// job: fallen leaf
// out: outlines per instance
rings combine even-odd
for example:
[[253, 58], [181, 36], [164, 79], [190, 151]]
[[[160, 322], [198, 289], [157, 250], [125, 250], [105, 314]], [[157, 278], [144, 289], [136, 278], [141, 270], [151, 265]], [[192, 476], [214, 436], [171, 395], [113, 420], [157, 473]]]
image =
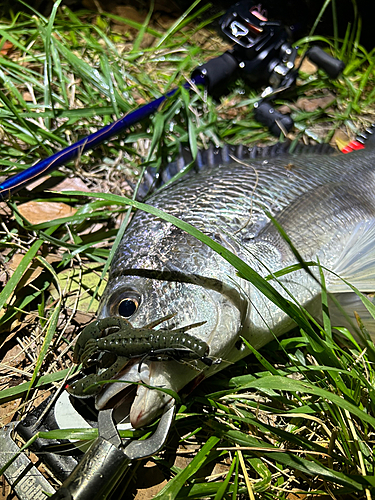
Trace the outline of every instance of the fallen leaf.
[[29, 102], [33, 102], [33, 98], [31, 94], [29, 92], [25, 92], [24, 91], [23, 96], [24, 101]]
[[[142, 12], [130, 5], [117, 5], [113, 10], [114, 13], [124, 19], [124, 22], [117, 19], [112, 19], [113, 27], [115, 32], [124, 33], [128, 34], [133, 39], [135, 39], [138, 33], [138, 30], [126, 24], [126, 19], [133, 21], [143, 25], [149, 11], [145, 10]], [[143, 35], [141, 43], [141, 48], [143, 48], [151, 46], [155, 39], [155, 37], [149, 33], [145, 32]]]
[[181, 12], [181, 8], [177, 2], [169, 0], [157, 0], [155, 3], [155, 11], [160, 11], [165, 12], [171, 14], [173, 14], [176, 18], [180, 16]]
[[334, 134], [330, 142], [331, 145], [335, 147], [335, 146], [340, 150], [341, 150], [346, 146], [348, 145], [350, 141], [350, 137], [342, 130], [341, 129], [337, 129]]
[[72, 323], [73, 322], [80, 326], [81, 327], [83, 327], [87, 325], [92, 322], [95, 318], [95, 314], [92, 312], [85, 312], [78, 310], [73, 312], [75, 313], [71, 316]]
[[[139, 12], [136, 8], [129, 5], [126, 6], [122, 5], [118, 5], [114, 10], [115, 14], [125, 19], [127, 19], [143, 24], [145, 20], [147, 15], [147, 11], [142, 12], [144, 13]], [[122, 22], [118, 20], [113, 20], [114, 24], [126, 24], [126, 22]]]
[[[85, 312], [96, 312], [99, 304], [99, 299], [105, 288], [106, 281], [101, 279], [102, 265], [94, 263], [88, 263], [85, 269], [75, 268], [71, 269], [67, 269], [58, 274], [60, 286], [67, 298], [65, 303], [65, 307], [74, 309]], [[57, 300], [59, 296], [55, 286], [52, 284], [49, 290], [53, 298]], [[92, 304], [91, 302], [94, 291], [100, 282], [98, 293]]]
[[159, 13], [161, 14], [156, 14], [156, 16], [154, 16], [154, 22], [163, 29], [165, 30], [169, 29], [171, 25], [175, 22], [175, 18], [170, 15], [163, 13]]
[[[11, 346], [5, 349], [5, 354], [1, 361], [1, 369], [2, 373], [1, 386], [1, 390], [12, 386], [17, 385], [16, 379], [23, 378], [22, 374], [13, 369], [18, 368], [22, 369], [22, 365], [25, 359], [25, 355], [22, 348], [17, 343], [12, 345], [8, 338], [6, 341]], [[12, 420], [21, 400], [17, 399], [1, 405], [0, 410], [0, 426], [7, 424]]]
[[[27, 285], [37, 278], [41, 273], [43, 269], [41, 265], [36, 262], [32, 262], [28, 269], [25, 272], [23, 276], [23, 286]], [[24, 257], [24, 254], [17, 253], [12, 257], [8, 263], [9, 270], [9, 274], [12, 275], [19, 265]]]
[[155, 497], [160, 491], [167, 483], [163, 473], [155, 463], [149, 460], [142, 468], [137, 471], [137, 491], [134, 500], [149, 500]]
[[45, 182], [45, 181], [51, 177], [50, 175], [47, 175], [40, 177], [35, 180], [27, 185], [28, 186], [25, 186], [27, 190], [31, 191], [36, 187], [40, 185]]
[[73, 177], [71, 178], [67, 178], [62, 181], [55, 186], [54, 189], [56, 191], [77, 190], [78, 191], [90, 192], [91, 190], [80, 177]]
[[12, 212], [8, 205], [4, 202], [0, 202], [0, 216], [9, 216], [13, 213]]
[[9, 423], [13, 420], [16, 412], [21, 402], [21, 399], [16, 399], [18, 400], [13, 400], [1, 405], [0, 408], [0, 423], [1, 427], [8, 424]]
[[287, 114], [291, 113], [292, 109], [287, 105], [285, 104], [280, 106], [277, 108], [277, 112], [278, 111], [283, 114]]
[[334, 102], [336, 98], [332, 93], [327, 95], [319, 98], [309, 99], [305, 97], [299, 98], [296, 103], [296, 106], [305, 111], [310, 112], [316, 111], [319, 108], [323, 109], [327, 107]]
[[137, 104], [138, 105], [140, 106], [146, 103], [146, 100], [144, 98], [140, 97], [135, 99]]
[[[31, 326], [35, 320], [35, 314], [27, 314], [23, 318], [21, 311], [17, 316], [12, 318], [6, 322], [1, 322], [0, 327], [0, 333], [7, 333], [6, 342], [8, 342], [15, 336], [25, 328], [30, 328], [30, 324]], [[5, 309], [3, 315], [5, 314]]]
[[6, 55], [10, 52], [13, 47], [13, 45], [10, 41], [6, 40], [3, 44], [1, 49], [0, 52], [1, 54]]
[[[23, 285], [21, 286], [26, 286], [37, 278], [41, 273], [44, 268], [38, 261], [34, 259], [24, 274], [22, 278], [22, 282], [20, 281], [18, 286]], [[7, 273], [9, 278], [12, 275], [19, 265], [24, 257], [24, 255], [20, 253], [15, 253], [12, 257], [7, 264]], [[45, 257], [46, 261], [51, 264], [61, 260], [57, 255], [50, 254]]]
[[[66, 178], [62, 180], [62, 181], [58, 183], [53, 185], [52, 189], [55, 191], [74, 190], [78, 190], [88, 192], [90, 192], [90, 190], [81, 178], [75, 177], [71, 178]], [[52, 177], [47, 175], [39, 178], [34, 181], [26, 186], [27, 190], [31, 191], [38, 186], [42, 184]], [[47, 185], [47, 189], [51, 189], [48, 187]]]
[[[307, 74], [311, 75], [317, 72], [318, 68], [318, 67], [307, 58], [305, 58], [299, 70]], [[298, 66], [300, 59], [301, 58], [297, 58], [296, 61], [296, 66]]]
[[64, 217], [73, 216], [76, 212], [78, 210], [64, 203], [60, 202], [40, 202], [30, 201], [19, 206], [18, 209], [21, 214], [32, 224], [37, 224], [50, 221]]

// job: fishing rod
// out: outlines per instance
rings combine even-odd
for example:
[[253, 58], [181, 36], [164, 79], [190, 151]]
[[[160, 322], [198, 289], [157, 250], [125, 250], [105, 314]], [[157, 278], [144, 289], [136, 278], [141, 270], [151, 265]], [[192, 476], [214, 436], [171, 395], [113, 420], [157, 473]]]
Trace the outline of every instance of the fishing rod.
[[[148, 117], [153, 113], [156, 112], [161, 104], [176, 93], [178, 89], [176, 88], [166, 94], [126, 115], [126, 116], [118, 120], [62, 150], [15, 175], [7, 179], [0, 184], [0, 200], [6, 199], [34, 180], [55, 170], [60, 166], [78, 157], [89, 150], [93, 149], [132, 126]], [[194, 81], [194, 85], [204, 85], [206, 81], [198, 76]], [[190, 88], [190, 84], [186, 83], [184, 88]]]
[[[250, 0], [245, 0], [232, 6], [220, 20], [220, 28], [225, 37], [234, 43], [233, 48], [204, 64], [192, 72], [191, 83], [184, 83], [185, 89], [191, 89], [192, 85], [205, 87], [208, 93], [217, 99], [228, 91], [229, 84], [238, 76], [253, 85], [268, 84], [254, 108], [255, 119], [267, 126], [272, 134], [278, 136], [282, 133], [287, 134], [294, 125], [292, 118], [275, 110], [270, 103], [272, 98], [294, 85], [301, 65], [295, 67], [297, 49], [291, 45], [291, 31], [279, 21], [268, 21], [266, 11], [259, 5]], [[55, 170], [59, 167], [118, 135], [156, 112], [161, 104], [177, 92], [177, 88], [132, 112], [120, 119], [15, 175], [8, 178], [0, 184], [0, 200], [5, 200], [33, 181]], [[304, 55], [327, 72], [331, 78], [337, 78], [345, 66], [343, 62], [330, 56], [315, 45]]]
[[[291, 117], [276, 111], [270, 103], [272, 98], [294, 85], [302, 62], [295, 68], [297, 49], [291, 45], [291, 32], [279, 21], [268, 21], [266, 12], [252, 1], [245, 0], [232, 6], [220, 20], [220, 28], [225, 37], [234, 43], [233, 48], [197, 68], [192, 74], [191, 83], [184, 83], [185, 89], [191, 89], [192, 85], [205, 87], [208, 93], [217, 99], [228, 91], [229, 85], [237, 75], [253, 85], [268, 84], [254, 108], [255, 119], [267, 126], [272, 134], [279, 136], [282, 131], [286, 135], [295, 124]], [[5, 200], [25, 186], [42, 176], [50, 173], [59, 167], [118, 135], [156, 112], [161, 104], [177, 92], [177, 88], [132, 112], [120, 119], [15, 175], [8, 178], [0, 184], [0, 200]], [[315, 45], [304, 55], [327, 72], [331, 78], [337, 78], [345, 67], [343, 62], [332, 57]]]

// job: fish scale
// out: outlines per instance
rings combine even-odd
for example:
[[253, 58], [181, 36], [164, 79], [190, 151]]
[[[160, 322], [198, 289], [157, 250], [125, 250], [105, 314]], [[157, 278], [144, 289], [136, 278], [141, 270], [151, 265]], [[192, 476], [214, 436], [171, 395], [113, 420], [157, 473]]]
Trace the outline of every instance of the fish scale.
[[[317, 155], [310, 156], [294, 157], [286, 156], [284, 160], [277, 159], [271, 164], [269, 160], [254, 161], [247, 166], [233, 162], [229, 165], [220, 165], [207, 169], [163, 189], [148, 200], [150, 204], [190, 223], [210, 235], [223, 231], [228, 232], [239, 231], [237, 238], [239, 242], [255, 237], [268, 220], [263, 210], [269, 211], [274, 217], [303, 194], [315, 189], [322, 183], [330, 183], [336, 178], [342, 175], [341, 162], [348, 161], [343, 155], [330, 157], [322, 167], [321, 157]], [[133, 223], [121, 244], [112, 264], [112, 269], [117, 271], [125, 266], [129, 267], [133, 261], [139, 262], [139, 254], [133, 252], [132, 238], [138, 241], [138, 246], [146, 249], [153, 248], [161, 250], [151, 243], [157, 238], [163, 239], [163, 245], [166, 247], [176, 241], [174, 236], [169, 237], [167, 231], [168, 223], [160, 223], [163, 229], [156, 228], [157, 218], [145, 212], [139, 212], [135, 215]], [[293, 160], [293, 171], [286, 168]], [[309, 172], [305, 169], [306, 161], [309, 162]], [[139, 226], [151, 229], [140, 231]], [[251, 223], [247, 223], [251, 214]], [[340, 161], [334, 160], [340, 157]]]
[[[191, 224], [237, 255], [261, 275], [266, 276], [298, 262], [295, 255], [264, 211], [275, 217], [305, 261], [316, 261], [350, 279], [363, 292], [375, 290], [375, 252], [373, 242], [375, 238], [375, 168], [373, 139], [364, 150], [346, 155], [333, 151], [329, 146], [307, 147], [298, 145], [295, 154], [287, 153], [288, 143], [278, 144], [264, 149], [233, 146], [214, 148], [199, 153], [193, 169], [176, 181], [162, 187], [147, 199], [147, 203]], [[206, 322], [194, 330], [194, 335], [208, 345], [210, 358], [219, 360], [210, 367], [204, 366], [198, 361], [182, 364], [172, 358], [159, 361], [145, 360], [141, 380], [136, 361], [127, 365], [118, 377], [131, 382], [146, 380], [151, 385], [179, 391], [188, 383], [211, 375], [246, 355], [247, 351], [238, 339], [243, 336], [257, 349], [294, 326], [291, 319], [247, 281], [239, 277], [235, 269], [217, 253], [189, 234], [149, 213], [138, 210], [119, 245], [112, 262], [107, 285], [101, 300], [99, 319], [119, 314], [119, 304], [137, 293], [137, 308], [127, 319], [137, 328], [166, 315], [174, 315], [167, 323], [168, 329], [179, 328], [196, 322]], [[317, 315], [319, 309], [320, 285], [302, 268], [271, 282], [276, 290], [286, 298], [294, 297], [296, 301]], [[138, 427], [150, 422], [171, 398], [164, 393], [140, 386], [134, 400], [127, 401], [133, 426]], [[149, 170], [146, 182], [157, 185], [167, 181], [191, 162], [191, 155], [183, 150], [179, 158], [167, 167], [162, 177]], [[363, 312], [350, 293], [351, 289], [331, 273], [326, 272], [327, 289], [342, 297], [346, 308]], [[96, 399], [98, 409], [105, 407], [126, 384], [113, 383], [103, 389]], [[336, 324], [346, 326], [345, 320], [338, 315]]]

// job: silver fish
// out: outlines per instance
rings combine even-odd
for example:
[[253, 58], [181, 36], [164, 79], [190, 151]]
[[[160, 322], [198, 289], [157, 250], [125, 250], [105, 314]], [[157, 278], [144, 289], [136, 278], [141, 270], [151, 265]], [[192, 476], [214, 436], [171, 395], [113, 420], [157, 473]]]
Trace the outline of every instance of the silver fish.
[[[347, 280], [363, 292], [372, 292], [375, 288], [375, 164], [373, 144], [368, 144], [365, 150], [345, 155], [340, 153], [292, 155], [281, 153], [275, 158], [252, 158], [246, 149], [236, 150], [237, 157], [232, 156], [228, 148], [205, 153], [206, 158], [198, 158], [199, 172], [185, 177], [154, 194], [148, 203], [191, 224], [237, 255], [261, 275], [266, 276], [296, 263], [296, 256], [265, 213], [273, 214], [305, 261], [316, 261]], [[136, 329], [168, 315], [167, 328], [174, 329], [201, 322], [191, 333], [209, 346], [209, 357], [218, 361], [209, 366], [198, 360], [183, 362], [171, 358], [131, 360], [117, 376], [119, 380], [145, 383], [149, 385], [179, 391], [192, 380], [196, 383], [248, 354], [238, 336], [244, 336], [256, 350], [293, 327], [293, 321], [246, 280], [242, 279], [228, 262], [204, 244], [173, 225], [143, 211], [137, 211], [120, 244], [111, 266], [108, 283], [102, 298], [98, 317], [124, 316]], [[131, 424], [136, 428], [151, 422], [171, 398], [168, 394], [142, 386], [115, 383], [104, 387], [95, 400], [98, 410], [122, 398], [129, 403]], [[289, 298], [288, 291], [299, 304], [317, 314], [321, 286], [305, 270], [300, 269], [271, 282], [282, 295]], [[355, 303], [351, 289], [334, 274], [326, 272], [327, 290], [345, 298], [347, 310]], [[203, 167], [203, 163], [211, 163], [211, 167]]]

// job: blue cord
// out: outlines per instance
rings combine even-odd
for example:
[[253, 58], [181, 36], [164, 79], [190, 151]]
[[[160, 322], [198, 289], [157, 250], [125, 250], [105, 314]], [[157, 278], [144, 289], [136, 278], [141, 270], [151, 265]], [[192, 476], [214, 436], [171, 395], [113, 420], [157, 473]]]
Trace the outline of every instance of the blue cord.
[[[109, 125], [62, 150], [15, 175], [10, 177], [0, 184], [0, 200], [9, 199], [11, 195], [27, 185], [34, 180], [57, 169], [61, 165], [73, 160], [85, 152], [96, 147], [106, 141], [122, 132], [127, 128], [139, 122], [158, 110], [159, 106], [168, 98], [174, 95], [178, 91], [177, 87], [165, 95], [143, 106]], [[196, 75], [192, 81], [196, 85], [206, 85], [206, 79], [201, 75]], [[190, 84], [186, 83], [183, 87], [190, 89]]]

